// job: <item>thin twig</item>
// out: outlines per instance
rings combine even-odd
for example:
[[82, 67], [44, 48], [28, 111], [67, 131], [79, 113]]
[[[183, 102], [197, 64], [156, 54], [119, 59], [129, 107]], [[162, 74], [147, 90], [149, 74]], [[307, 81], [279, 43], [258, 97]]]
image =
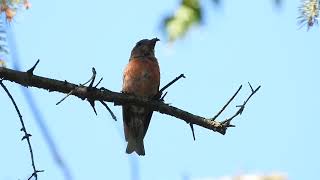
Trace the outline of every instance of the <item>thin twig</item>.
[[195, 137], [194, 128], [192, 123], [189, 123], [192, 133], [194, 142], [196, 140]]
[[212, 119], [212, 120], [216, 120], [216, 119], [225, 109], [231, 102], [236, 96], [238, 94], [242, 87], [242, 85], [240, 85], [240, 86], [236, 92], [235, 93], [223, 107]]
[[39, 58], [34, 65], [33, 67], [32, 67], [28, 70], [27, 71], [28, 74], [33, 75], [33, 73], [36, 67], [40, 61]]
[[160, 98], [160, 101], [164, 101], [164, 99], [166, 96], [168, 92], [164, 92], [166, 93]]
[[103, 80], [103, 76], [94, 87], [97, 88], [97, 87], [101, 82]]
[[117, 121], [117, 117], [115, 115], [109, 107], [104, 101], [100, 101], [103, 106], [107, 109], [111, 116], [115, 121]]
[[88, 98], [88, 101], [93, 110], [95, 114], [96, 116], [97, 114], [97, 112], [95, 108], [95, 101], [93, 100], [89, 100]]
[[25, 126], [24, 122], [22, 118], [22, 116], [16, 103], [11, 94], [4, 84], [3, 83], [1, 78], [0, 83], [1, 86], [7, 94], [13, 104], [18, 115], [20, 120], [20, 122], [22, 126], [21, 131], [24, 132], [24, 136], [23, 136], [22, 140], [26, 139], [28, 144], [29, 152], [30, 152], [31, 160], [33, 171], [32, 175], [27, 179], [29, 180], [33, 177], [35, 177], [35, 180], [37, 180], [37, 173], [45, 171], [43, 170], [37, 170], [35, 166], [34, 156], [30, 140], [31, 134], [28, 133]]
[[249, 86], [250, 85], [252, 92], [248, 98], [246, 100], [243, 105], [243, 106], [246, 105], [246, 104], [249, 100], [261, 87], [261, 85], [259, 85], [254, 91], [250, 83], [248, 81]]
[[80, 84], [80, 86], [84, 86], [90, 82], [95, 79], [96, 73], [96, 71], [94, 67], [92, 67], [92, 75], [89, 80], [82, 84]]
[[159, 92], [152, 98], [156, 100], [164, 101], [164, 97], [165, 97], [167, 93], [166, 91], [165, 95], [162, 96], [163, 91], [169, 87], [180, 79], [183, 78], [187, 78], [183, 75], [185, 74], [180, 74], [180, 75], [167, 84], [159, 90]]
[[91, 88], [92, 87], [96, 77], [96, 71], [94, 67], [92, 67], [92, 75], [90, 85], [89, 83], [89, 88]]
[[[91, 81], [88, 87], [86, 88], [88, 92], [93, 90], [93, 86], [96, 76], [96, 71], [94, 67], [92, 69], [92, 75], [93, 73], [91, 80]], [[88, 98], [87, 99], [87, 100], [94, 111], [94, 112], [97, 116], [97, 112], [95, 106], [95, 100]]]
[[58, 102], [55, 104], [58, 105], [62, 102], [75, 91], [73, 90], [71, 90], [67, 95]]
[[244, 110], [245, 106], [249, 100], [261, 87], [261, 85], [260, 85], [254, 90], [249, 82], [248, 83], [251, 89], [251, 93], [248, 97], [244, 102], [242, 105], [238, 105], [235, 107], [240, 107], [236, 113], [234, 115], [227, 119], [221, 122], [222, 126], [226, 128], [224, 129], [219, 129], [222, 130], [220, 133], [225, 134], [225, 130], [229, 127], [234, 127], [236, 126], [229, 123], [233, 120], [233, 119], [239, 115], [241, 115]]
[[83, 87], [90, 82], [93, 82], [89, 84], [92, 86], [94, 80], [96, 76], [96, 72], [94, 67], [93, 66], [92, 71], [93, 72], [91, 78], [87, 81], [85, 83], [81, 84], [74, 89], [70, 91], [67, 95], [58, 102], [55, 104], [58, 105], [66, 99], [66, 98], [74, 93], [74, 91], [81, 87]]
[[177, 81], [182, 78], [186, 78], [184, 74], [180, 74], [180, 75], [166, 85], [158, 91], [161, 93], [166, 89], [176, 82]]

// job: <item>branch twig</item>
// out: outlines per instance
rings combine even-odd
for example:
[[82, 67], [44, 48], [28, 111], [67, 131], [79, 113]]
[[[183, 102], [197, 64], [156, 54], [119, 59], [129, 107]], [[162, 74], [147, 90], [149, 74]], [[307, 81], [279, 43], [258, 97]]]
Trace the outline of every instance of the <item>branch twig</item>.
[[1, 78], [0, 83], [1, 87], [2, 87], [10, 99], [15, 108], [16, 111], [19, 117], [22, 128], [21, 127], [20, 131], [24, 132], [24, 135], [21, 140], [27, 140], [29, 150], [31, 158], [31, 160], [33, 171], [32, 175], [27, 179], [29, 180], [33, 177], [35, 177], [35, 180], [37, 180], [39, 171], [40, 172], [42, 172], [45, 170], [37, 170], [35, 166], [34, 156], [30, 140], [31, 134], [28, 133], [25, 126], [24, 122], [22, 118], [22, 116], [16, 103], [11, 94], [4, 84], [3, 83]]
[[167, 95], [167, 91], [162, 97], [162, 94], [164, 91], [165, 90], [168, 88], [180, 79], [182, 78], [186, 78], [184, 74], [180, 74], [180, 75], [167, 84], [159, 90], [159, 91], [154, 97], [154, 99], [162, 101], [164, 101], [164, 97]]
[[116, 122], [117, 120], [117, 119], [115, 115], [109, 107], [104, 101], [100, 101], [101, 104], [107, 109], [111, 116]]
[[161, 93], [166, 89], [176, 82], [177, 81], [182, 78], [186, 78], [184, 74], [180, 74], [180, 75], [166, 85], [159, 90], [160, 94]]
[[242, 87], [242, 85], [240, 85], [240, 86], [236, 92], [235, 93], [223, 107], [212, 119], [212, 120], [216, 120], [216, 119], [226, 108], [236, 96], [238, 94]]
[[226, 129], [229, 127], [234, 127], [236, 126], [229, 123], [233, 120], [233, 119], [239, 115], [241, 115], [244, 110], [245, 106], [249, 100], [261, 87], [261, 85], [260, 85], [254, 90], [249, 82], [248, 83], [251, 89], [251, 93], [248, 97], [244, 102], [242, 105], [238, 105], [235, 107], [240, 107], [236, 113], [234, 115], [227, 119], [221, 122], [226, 128], [224, 129], [220, 129], [223, 130], [219, 133], [225, 134]]
[[194, 142], [195, 141], [195, 137], [194, 128], [192, 123], [189, 123], [189, 125], [191, 129], [193, 137]]
[[67, 95], [58, 102], [55, 104], [58, 105], [63, 101], [69, 96], [72, 95], [72, 94], [76, 88], [84, 87], [84, 86], [90, 82], [91, 82], [89, 86], [90, 87], [92, 87], [94, 81], [96, 76], [96, 72], [95, 68], [92, 68], [92, 75], [90, 79], [84, 83], [79, 85], [80, 86], [75, 87], [75, 89], [71, 90]]
[[28, 74], [33, 75], [33, 73], [36, 67], [40, 61], [39, 58], [34, 65], [33, 67], [32, 67], [28, 70], [27, 71]]

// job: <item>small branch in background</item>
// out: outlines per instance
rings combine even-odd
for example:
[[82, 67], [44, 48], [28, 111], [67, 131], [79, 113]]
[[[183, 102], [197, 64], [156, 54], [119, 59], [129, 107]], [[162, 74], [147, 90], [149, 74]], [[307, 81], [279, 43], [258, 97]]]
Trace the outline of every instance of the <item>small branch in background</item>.
[[34, 156], [30, 140], [31, 134], [28, 133], [25, 126], [24, 122], [22, 118], [22, 116], [16, 103], [11, 94], [4, 84], [2, 83], [3, 79], [1, 79], [0, 82], [1, 87], [2, 87], [10, 99], [14, 106], [20, 120], [22, 127], [20, 130], [20, 131], [24, 132], [24, 136], [23, 136], [22, 140], [27, 140], [29, 150], [31, 158], [32, 168], [33, 168], [33, 172], [29, 178], [27, 179], [29, 180], [33, 177], [37, 180], [38, 178], [38, 174], [39, 172], [43, 172], [45, 170], [37, 170], [35, 165]]
[[[34, 118], [37, 128], [39, 128], [40, 133], [44, 140], [47, 146], [54, 163], [61, 172], [63, 176], [64, 180], [72, 180], [73, 178], [70, 168], [64, 159], [63, 154], [59, 149], [56, 143], [55, 139], [52, 135], [50, 131], [50, 127], [47, 125], [45, 117], [41, 110], [43, 110], [39, 106], [36, 99], [35, 100], [32, 92], [20, 85], [20, 89], [31, 113]], [[17, 49], [16, 42], [15, 34], [12, 28], [9, 23], [5, 23], [5, 28], [6, 36], [9, 43], [8, 46], [10, 50], [10, 54], [13, 64], [14, 69], [19, 70], [21, 69], [20, 63], [21, 61], [18, 48]]]

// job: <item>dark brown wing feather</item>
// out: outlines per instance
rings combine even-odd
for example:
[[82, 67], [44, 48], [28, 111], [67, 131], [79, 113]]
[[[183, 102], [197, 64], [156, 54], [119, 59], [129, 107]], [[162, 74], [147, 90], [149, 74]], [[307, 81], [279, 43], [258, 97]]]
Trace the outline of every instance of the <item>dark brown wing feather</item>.
[[148, 114], [146, 115], [146, 119], [142, 122], [144, 122], [144, 128], [145, 126], [144, 132], [144, 136], [145, 136], [148, 129], [148, 127], [150, 123], [151, 118], [153, 113], [153, 111], [152, 111], [148, 112]]
[[128, 125], [130, 121], [130, 115], [129, 106], [125, 106], [125, 104], [122, 108], [123, 122], [124, 129], [125, 139], [127, 142], [129, 134], [128, 133], [129, 130]]

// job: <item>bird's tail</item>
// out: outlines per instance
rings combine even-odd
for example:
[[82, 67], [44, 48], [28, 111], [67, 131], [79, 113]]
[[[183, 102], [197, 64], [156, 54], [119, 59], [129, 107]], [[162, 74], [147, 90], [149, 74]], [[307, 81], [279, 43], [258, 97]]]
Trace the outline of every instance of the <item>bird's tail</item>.
[[131, 138], [133, 139], [129, 138], [128, 141], [127, 147], [126, 149], [126, 153], [130, 154], [135, 151], [137, 154], [141, 156], [141, 155], [145, 155], [144, 145], [143, 140], [141, 141], [136, 141], [138, 140]]

